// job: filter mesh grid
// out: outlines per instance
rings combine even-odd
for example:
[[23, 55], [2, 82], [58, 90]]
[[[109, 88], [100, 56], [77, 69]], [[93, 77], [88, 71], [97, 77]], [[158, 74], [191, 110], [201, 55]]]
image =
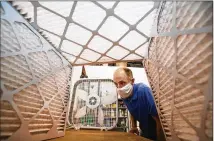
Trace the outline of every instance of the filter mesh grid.
[[20, 45], [19, 45], [16, 37], [12, 27], [10, 24], [10, 23], [3, 19], [1, 19], [1, 53], [16, 52], [20, 50], [21, 49]]

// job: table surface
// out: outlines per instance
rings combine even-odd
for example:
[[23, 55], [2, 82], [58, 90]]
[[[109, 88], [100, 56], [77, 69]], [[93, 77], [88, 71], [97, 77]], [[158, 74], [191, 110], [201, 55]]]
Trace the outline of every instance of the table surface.
[[73, 130], [67, 130], [64, 137], [56, 138], [57, 139], [52, 139], [49, 141], [152, 141], [150, 140], [130, 133], [122, 132], [109, 131], [91, 130], [77, 130], [79, 131]]

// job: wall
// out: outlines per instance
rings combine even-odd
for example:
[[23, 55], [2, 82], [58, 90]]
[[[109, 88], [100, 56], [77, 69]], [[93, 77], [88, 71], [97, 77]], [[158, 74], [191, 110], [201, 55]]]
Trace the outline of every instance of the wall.
[[[85, 66], [86, 73], [88, 76], [88, 78], [106, 78], [113, 79], [113, 75], [114, 71], [119, 67], [109, 66]], [[139, 83], [142, 82], [149, 86], [149, 84], [144, 68], [140, 68], [128, 67], [132, 70], [134, 78], [135, 78], [135, 83]], [[80, 79], [80, 77], [82, 70], [82, 66], [75, 66], [77, 67], [73, 67], [72, 72], [72, 86], [74, 85], [76, 81]]]

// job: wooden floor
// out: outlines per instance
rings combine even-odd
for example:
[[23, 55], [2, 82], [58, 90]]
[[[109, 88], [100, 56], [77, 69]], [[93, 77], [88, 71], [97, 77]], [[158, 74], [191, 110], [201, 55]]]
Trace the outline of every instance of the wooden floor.
[[64, 137], [48, 140], [51, 141], [152, 141], [147, 139], [146, 139], [142, 137], [134, 135], [134, 134], [122, 132], [109, 131], [91, 130], [81, 130], [77, 131], [73, 130], [68, 130], [65, 135]]

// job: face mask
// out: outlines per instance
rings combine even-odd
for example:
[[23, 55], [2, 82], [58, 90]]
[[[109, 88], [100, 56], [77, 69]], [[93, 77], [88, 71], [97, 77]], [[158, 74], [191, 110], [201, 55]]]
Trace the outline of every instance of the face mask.
[[125, 99], [126, 98], [128, 98], [132, 93], [133, 87], [129, 82], [128, 84], [121, 88], [117, 88], [117, 92], [121, 97]]

